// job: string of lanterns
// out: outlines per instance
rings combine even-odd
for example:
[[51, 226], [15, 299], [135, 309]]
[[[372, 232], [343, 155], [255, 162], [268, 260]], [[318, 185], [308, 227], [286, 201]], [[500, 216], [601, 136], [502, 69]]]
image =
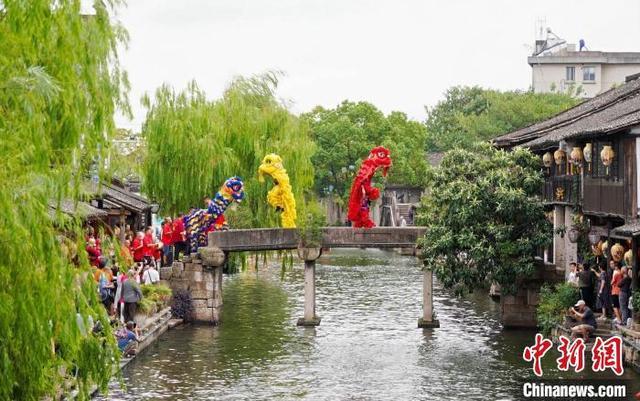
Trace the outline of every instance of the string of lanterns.
[[[569, 162], [569, 174], [581, 174], [584, 161], [588, 164], [588, 172], [591, 173], [592, 169], [591, 165], [593, 160], [593, 147], [592, 143], [588, 143], [582, 148], [577, 146], [573, 148], [569, 155], [568, 164]], [[557, 149], [554, 153], [547, 152], [543, 154], [542, 159], [543, 165], [546, 167], [548, 175], [554, 160], [559, 174], [562, 174], [562, 170], [567, 158], [565, 151], [561, 149]], [[609, 168], [615, 159], [615, 152], [611, 145], [604, 145], [600, 153], [600, 158], [606, 170], [606, 174], [609, 175]]]
[[[547, 174], [550, 174], [550, 170], [555, 162], [557, 175], [567, 174], [571, 175], [576, 174], [581, 174], [583, 171], [584, 163], [586, 163], [588, 173], [592, 173], [592, 166], [594, 155], [594, 148], [593, 143], [586, 143], [584, 147], [574, 146], [568, 156], [566, 152], [561, 148], [556, 149], [553, 153], [550, 150], [542, 155], [542, 163], [547, 170]], [[609, 254], [612, 260], [630, 265], [632, 261], [634, 250], [629, 246], [625, 246], [616, 242], [610, 245], [609, 241], [601, 239], [601, 234], [595, 231], [589, 230], [588, 237], [592, 253], [597, 259], [605, 255]], [[603, 145], [599, 154], [601, 163], [605, 168], [606, 175], [610, 175], [610, 168], [615, 160], [616, 153], [611, 145]], [[573, 227], [567, 232], [570, 242], [576, 243], [580, 234], [576, 228]], [[552, 214], [546, 216], [550, 221], [553, 220]]]

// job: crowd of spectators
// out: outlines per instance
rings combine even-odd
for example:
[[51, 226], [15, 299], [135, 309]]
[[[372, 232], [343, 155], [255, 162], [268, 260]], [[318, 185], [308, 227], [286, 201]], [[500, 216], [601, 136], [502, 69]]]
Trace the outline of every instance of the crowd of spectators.
[[[134, 319], [138, 303], [142, 300], [143, 296], [140, 285], [153, 285], [160, 282], [159, 268], [172, 265], [174, 260], [180, 260], [184, 254], [188, 252], [183, 214], [179, 214], [175, 219], [166, 216], [158, 233], [151, 225], [143, 231], [135, 233], [128, 226], [117, 255], [114, 245], [110, 245], [103, 251], [103, 242], [92, 227], [88, 227], [86, 235], [86, 251], [90, 264], [93, 268], [93, 275], [99, 298], [106, 309], [114, 326], [118, 344], [124, 355], [133, 355], [140, 334]], [[115, 228], [114, 237], [120, 237], [119, 228]]]
[[610, 260], [608, 266], [601, 264], [595, 264], [589, 267], [574, 262], [570, 263], [570, 270], [568, 279], [569, 283], [579, 288], [581, 301], [583, 300], [587, 308], [601, 312], [601, 319], [611, 317], [614, 325], [630, 325], [632, 321], [632, 307], [631, 294], [632, 270], [630, 266], [623, 266], [618, 262]]
[[162, 245], [156, 239], [150, 226], [144, 233], [140, 232], [136, 234], [136, 238], [131, 241], [131, 234], [127, 234], [117, 256], [114, 245], [109, 245], [107, 249], [103, 251], [103, 241], [95, 232], [93, 228], [89, 227], [86, 236], [86, 250], [89, 261], [94, 270], [92, 275], [100, 299], [111, 319], [119, 346], [124, 355], [130, 355], [134, 353], [139, 336], [135, 321], [137, 305], [143, 298], [140, 283], [151, 285], [160, 282], [157, 266], [160, 262]]

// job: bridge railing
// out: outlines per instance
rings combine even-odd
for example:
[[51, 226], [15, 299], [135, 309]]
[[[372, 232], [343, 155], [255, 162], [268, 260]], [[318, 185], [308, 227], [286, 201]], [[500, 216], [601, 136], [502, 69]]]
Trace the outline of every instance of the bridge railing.
[[[357, 229], [349, 227], [324, 227], [322, 231], [322, 238], [321, 245], [325, 248], [397, 248], [414, 247], [420, 237], [426, 233], [426, 227], [377, 227], [369, 229]], [[262, 228], [260, 229], [245, 229], [213, 232], [209, 233], [209, 246], [216, 247], [224, 251], [252, 251], [297, 249], [300, 242], [299, 234], [297, 229], [270, 228]]]

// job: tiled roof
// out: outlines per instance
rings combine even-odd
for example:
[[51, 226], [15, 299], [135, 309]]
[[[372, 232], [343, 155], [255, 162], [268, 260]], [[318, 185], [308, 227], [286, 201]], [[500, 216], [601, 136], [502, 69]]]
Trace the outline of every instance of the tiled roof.
[[105, 217], [109, 214], [106, 211], [96, 208], [85, 202], [75, 202], [69, 199], [63, 199], [58, 206], [56, 201], [49, 201], [50, 215], [53, 217], [58, 209], [61, 212], [71, 216], [76, 216], [85, 219], [92, 219]]
[[103, 184], [98, 187], [96, 184], [91, 183], [87, 185], [87, 191], [94, 196], [100, 197], [125, 209], [140, 213], [150, 209], [150, 202], [145, 198], [127, 190], [114, 185]]

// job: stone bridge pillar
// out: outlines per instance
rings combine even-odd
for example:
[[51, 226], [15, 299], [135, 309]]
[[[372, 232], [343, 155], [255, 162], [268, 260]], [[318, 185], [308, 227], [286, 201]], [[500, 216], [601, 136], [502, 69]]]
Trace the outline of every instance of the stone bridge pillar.
[[429, 269], [423, 269], [423, 316], [418, 319], [418, 328], [436, 328], [440, 327], [439, 321], [436, 319], [433, 307], [433, 272]]
[[214, 247], [204, 247], [199, 249], [199, 254], [202, 261], [202, 277], [201, 281], [195, 280], [191, 283], [190, 287], [194, 301], [194, 319], [197, 321], [210, 323], [217, 325], [220, 321], [223, 303], [222, 298], [222, 271], [226, 256], [224, 252], [218, 248]]
[[298, 250], [298, 256], [303, 260], [305, 265], [304, 270], [304, 316], [297, 321], [297, 326], [317, 326], [320, 324], [321, 318], [316, 315], [316, 301], [315, 297], [316, 293], [315, 288], [315, 274], [316, 260], [321, 256], [321, 248], [302, 248], [301, 246]]

